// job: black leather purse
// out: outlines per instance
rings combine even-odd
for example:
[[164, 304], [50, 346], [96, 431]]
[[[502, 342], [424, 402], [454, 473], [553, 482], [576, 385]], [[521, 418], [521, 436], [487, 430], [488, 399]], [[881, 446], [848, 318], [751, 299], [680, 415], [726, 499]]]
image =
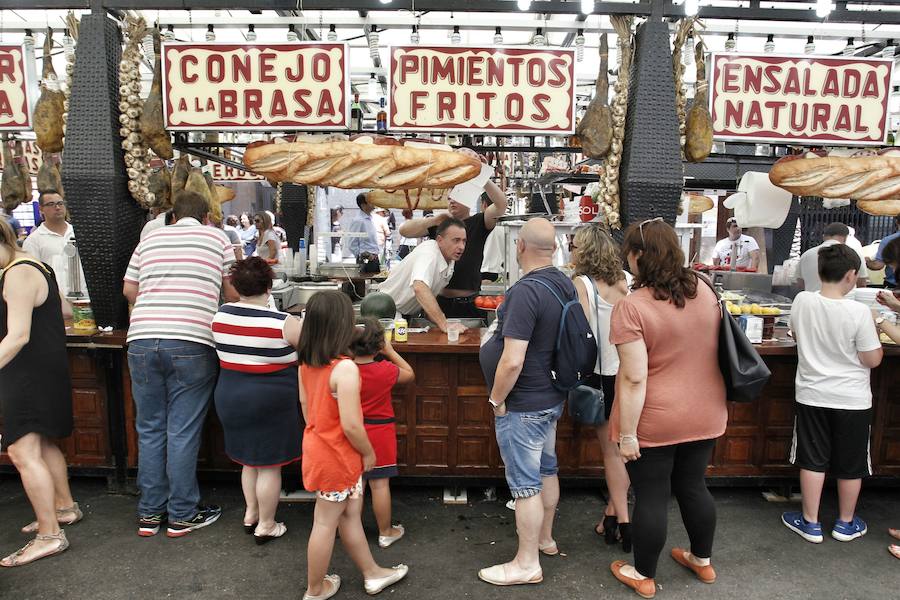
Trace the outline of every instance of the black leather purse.
[[771, 372], [739, 325], [728, 311], [719, 294], [706, 277], [697, 276], [716, 293], [722, 317], [719, 335], [718, 358], [719, 364], [725, 383], [727, 400], [737, 402], [751, 402], [757, 399], [770, 377]]

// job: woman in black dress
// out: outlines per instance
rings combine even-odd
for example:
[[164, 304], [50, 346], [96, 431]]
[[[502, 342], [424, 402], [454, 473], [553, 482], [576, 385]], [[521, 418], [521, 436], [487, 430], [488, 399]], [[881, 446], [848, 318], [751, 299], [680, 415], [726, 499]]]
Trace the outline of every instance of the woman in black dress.
[[71, 394], [63, 316], [63, 303], [53, 274], [50, 268], [17, 248], [15, 235], [5, 220], [0, 220], [0, 407], [3, 422], [1, 443], [19, 473], [37, 519], [36, 523], [25, 527], [23, 531], [37, 533], [36, 537], [20, 550], [0, 560], [0, 567], [20, 566], [64, 551], [69, 544], [59, 524], [72, 524], [82, 518], [82, 513], [72, 498], [68, 483], [66, 460], [52, 439], [68, 437], [73, 428]]

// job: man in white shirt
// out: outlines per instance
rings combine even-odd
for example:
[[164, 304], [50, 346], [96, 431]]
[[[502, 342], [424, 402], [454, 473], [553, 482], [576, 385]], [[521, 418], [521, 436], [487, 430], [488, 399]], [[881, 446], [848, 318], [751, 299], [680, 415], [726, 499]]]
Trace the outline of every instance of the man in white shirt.
[[[823, 287], [819, 274], [819, 252], [822, 248], [836, 244], [846, 244], [850, 231], [848, 227], [841, 223], [835, 222], [826, 226], [823, 232], [824, 242], [818, 246], [809, 249], [801, 255], [798, 267], [798, 286], [807, 291], [817, 292]], [[860, 267], [857, 280], [857, 287], [865, 287], [867, 280], [868, 274], [864, 261]]]
[[455, 261], [459, 260], [466, 247], [466, 231], [464, 222], [454, 218], [448, 218], [438, 226], [436, 239], [424, 242], [393, 268], [387, 280], [379, 286], [379, 291], [386, 293], [394, 299], [398, 311], [403, 315], [411, 315], [423, 310], [429, 319], [443, 332], [447, 332], [448, 327], [447, 318], [439, 306], [436, 297], [447, 285], [453, 275]]
[[718, 241], [713, 252], [713, 265], [732, 265], [736, 268], [746, 268], [752, 271], [757, 271], [760, 259], [760, 251], [758, 243], [753, 237], [742, 234], [742, 229], [734, 216], [726, 221], [726, 228], [728, 232], [728, 237]]
[[[63, 293], [68, 295], [72, 290], [69, 274], [69, 257], [64, 254], [64, 248], [75, 237], [73, 227], [66, 220], [67, 211], [65, 202], [59, 192], [48, 190], [39, 195], [38, 201], [43, 221], [41, 225], [33, 229], [23, 244], [23, 250], [47, 264], [54, 270], [59, 288]], [[87, 296], [87, 289], [82, 268], [80, 274], [81, 292]]]
[[794, 435], [790, 453], [790, 463], [800, 468], [802, 510], [782, 514], [783, 524], [809, 542], [820, 544], [823, 540], [822, 526], [819, 520], [819, 504], [827, 472], [838, 480], [839, 514], [832, 531], [832, 537], [845, 542], [861, 537], [867, 530], [866, 523], [855, 514], [862, 478], [872, 474], [869, 451], [872, 414], [872, 395], [869, 372], [881, 363], [883, 352], [870, 309], [866, 305], [844, 298], [855, 286], [861, 260], [854, 250], [843, 244], [832, 244], [821, 249], [818, 258], [819, 276], [822, 282], [820, 292], [801, 291], [792, 303], [790, 325], [797, 344], [798, 364], [796, 378]]

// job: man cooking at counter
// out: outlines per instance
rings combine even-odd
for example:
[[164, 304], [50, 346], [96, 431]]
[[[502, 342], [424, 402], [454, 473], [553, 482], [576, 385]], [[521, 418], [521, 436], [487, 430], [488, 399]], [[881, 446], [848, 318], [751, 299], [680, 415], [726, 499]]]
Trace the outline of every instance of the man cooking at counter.
[[[813, 292], [821, 290], [822, 284], [818, 271], [819, 251], [823, 248], [837, 244], [846, 244], [850, 233], [850, 227], [837, 221], [826, 226], [823, 231], [823, 243], [818, 246], [809, 249], [801, 255], [798, 268], [799, 275], [798, 284], [801, 289]], [[862, 261], [857, 278], [857, 287], [866, 287], [868, 274], [863, 257], [860, 257]]]
[[446, 316], [480, 318], [484, 317], [473, 303], [481, 288], [481, 267], [483, 259], [485, 242], [498, 220], [506, 211], [507, 201], [504, 192], [489, 179], [485, 184], [481, 199], [483, 211], [472, 216], [469, 206], [450, 199], [448, 213], [443, 213], [433, 217], [408, 220], [399, 227], [399, 234], [406, 238], [413, 238], [427, 236], [432, 239], [436, 239], [439, 226], [448, 219], [453, 218], [463, 222], [466, 230], [466, 244], [465, 251], [455, 266], [452, 278], [437, 298], [438, 305]]
[[454, 273], [455, 263], [463, 256], [467, 243], [466, 225], [456, 218], [446, 218], [437, 226], [436, 239], [427, 241], [421, 244], [391, 270], [388, 279], [379, 286], [379, 291], [390, 295], [394, 300], [399, 313], [408, 317], [416, 316], [421, 310], [443, 332], [447, 333], [448, 327], [447, 316], [440, 306], [436, 297], [449, 283]]
[[734, 268], [746, 268], [752, 271], [757, 271], [760, 260], [760, 251], [758, 243], [753, 237], [742, 234], [742, 230], [735, 217], [730, 217], [726, 222], [726, 229], [729, 233], [728, 237], [718, 241], [713, 252], [713, 265], [733, 265]]

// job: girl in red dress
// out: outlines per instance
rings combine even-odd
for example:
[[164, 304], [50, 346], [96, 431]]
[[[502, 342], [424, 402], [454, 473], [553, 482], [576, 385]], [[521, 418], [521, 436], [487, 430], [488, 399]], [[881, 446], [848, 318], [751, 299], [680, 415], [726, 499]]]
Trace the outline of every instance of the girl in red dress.
[[[372, 495], [372, 504], [379, 530], [378, 545], [385, 549], [402, 538], [405, 532], [403, 525], [393, 525], [391, 517], [391, 498], [389, 478], [397, 475], [397, 444], [395, 416], [391, 400], [393, 386], [412, 383], [415, 378], [412, 368], [393, 348], [385, 338], [384, 330], [375, 318], [367, 318], [362, 329], [358, 327], [350, 350], [359, 369], [361, 383], [360, 396], [366, 432], [376, 454], [375, 467], [362, 475], [368, 482]], [[380, 353], [386, 360], [375, 361]]]
[[365, 432], [360, 401], [360, 379], [358, 366], [346, 356], [355, 331], [352, 304], [346, 295], [335, 290], [316, 293], [309, 301], [299, 341], [298, 356], [300, 364], [299, 398], [306, 426], [303, 439], [303, 482], [307, 490], [316, 492], [314, 521], [307, 549], [308, 579], [304, 600], [325, 600], [335, 595], [340, 587], [340, 576], [327, 574], [337, 530], [348, 553], [363, 575], [366, 594], [376, 594], [406, 576], [408, 568], [401, 564], [389, 569], [380, 567], [373, 559], [362, 526], [362, 473], [374, 468], [376, 455]]

